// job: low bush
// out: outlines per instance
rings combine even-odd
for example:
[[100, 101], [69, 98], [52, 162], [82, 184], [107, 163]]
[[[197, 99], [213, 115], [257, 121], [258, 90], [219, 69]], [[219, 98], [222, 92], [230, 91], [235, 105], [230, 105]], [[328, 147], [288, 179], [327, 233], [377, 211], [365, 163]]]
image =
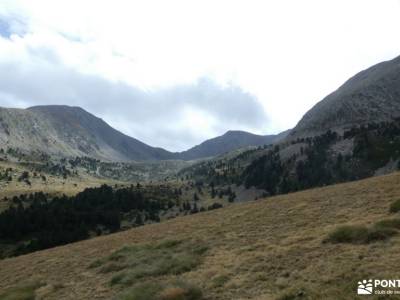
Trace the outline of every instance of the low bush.
[[11, 288], [2, 292], [0, 292], [0, 299], [5, 300], [32, 300], [36, 299], [35, 292], [35, 290], [42, 286], [44, 284], [36, 282], [25, 285], [12, 288]]
[[392, 203], [391, 202], [390, 208], [391, 209], [389, 209], [391, 213], [395, 213], [400, 211], [400, 199], [397, 200]]
[[385, 240], [389, 238], [397, 233], [397, 231], [391, 228], [382, 226], [374, 226], [369, 228], [364, 226], [356, 226], [346, 225], [339, 227], [332, 232], [324, 242], [337, 243], [365, 244], [377, 241], [381, 241]]
[[397, 230], [392, 229], [392, 228], [375, 226], [371, 228], [370, 228], [368, 233], [367, 238], [364, 243], [368, 243], [378, 241], [383, 241], [388, 239], [394, 235], [398, 233]]
[[121, 284], [121, 283], [124, 279], [126, 275], [125, 273], [118, 273], [112, 277], [110, 282], [110, 286], [111, 285]]
[[218, 276], [217, 276], [212, 279], [213, 287], [218, 287], [216, 288], [224, 286], [229, 280], [229, 277], [226, 275], [220, 275]]
[[332, 232], [330, 233], [328, 237], [325, 241], [327, 242], [336, 243], [355, 243], [365, 241], [368, 234], [368, 230], [366, 227], [362, 226], [351, 226], [347, 225], [345, 226], [341, 226], [337, 228]]
[[396, 229], [400, 229], [400, 219], [387, 219], [380, 221], [375, 224], [375, 226], [380, 227]]
[[208, 206], [208, 208], [206, 209], [211, 210], [218, 209], [223, 207], [223, 205], [219, 203], [213, 203], [212, 205]]

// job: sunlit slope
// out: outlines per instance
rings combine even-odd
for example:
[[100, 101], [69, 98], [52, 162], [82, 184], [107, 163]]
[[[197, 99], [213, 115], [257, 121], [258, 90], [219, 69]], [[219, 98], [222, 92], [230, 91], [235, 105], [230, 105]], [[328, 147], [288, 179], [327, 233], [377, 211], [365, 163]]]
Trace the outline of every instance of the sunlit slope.
[[[356, 299], [356, 281], [367, 278], [397, 278], [399, 274], [400, 247], [400, 233], [387, 240], [363, 244], [327, 243], [322, 242], [338, 225], [349, 224], [369, 226], [384, 219], [400, 217], [389, 212], [390, 203], [400, 198], [400, 172], [389, 175], [274, 197], [254, 202], [234, 205], [226, 208], [175, 219], [158, 224], [150, 225], [61, 247], [0, 261], [0, 290], [5, 291], [11, 287], [20, 288], [29, 283], [40, 283], [31, 288], [42, 299], [137, 299], [122, 296], [130, 287], [142, 282], [167, 282], [179, 279], [196, 286], [202, 291], [205, 299]], [[121, 260], [110, 261], [117, 256], [109, 256], [126, 245], [135, 245], [154, 254], [161, 240], [177, 241], [187, 246], [197, 243], [206, 249], [193, 266], [175, 276], [167, 272], [144, 275], [127, 284], [109, 284], [119, 274], [137, 274], [135, 267], [123, 265], [121, 270]], [[136, 268], [144, 268], [139, 263]]]

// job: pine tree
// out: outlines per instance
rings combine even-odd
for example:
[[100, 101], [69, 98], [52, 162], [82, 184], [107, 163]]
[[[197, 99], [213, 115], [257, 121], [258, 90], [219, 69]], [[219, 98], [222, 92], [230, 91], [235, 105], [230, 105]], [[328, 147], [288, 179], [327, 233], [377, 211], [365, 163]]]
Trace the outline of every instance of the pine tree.
[[193, 199], [194, 201], [198, 201], [199, 199], [199, 198], [197, 194], [198, 193], [194, 193]]
[[142, 218], [141, 214], [139, 213], [136, 215], [135, 224], [139, 226], [144, 224]]

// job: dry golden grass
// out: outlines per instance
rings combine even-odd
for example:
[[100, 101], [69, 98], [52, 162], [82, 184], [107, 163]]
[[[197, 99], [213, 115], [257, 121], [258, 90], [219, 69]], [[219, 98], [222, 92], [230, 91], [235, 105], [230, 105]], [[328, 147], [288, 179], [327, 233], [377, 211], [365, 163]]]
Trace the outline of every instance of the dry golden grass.
[[165, 290], [161, 292], [160, 298], [163, 300], [172, 300], [176, 299], [180, 297], [180, 298], [184, 297], [185, 290], [179, 287], [173, 287], [171, 288], [165, 289]]
[[86, 188], [99, 186], [103, 184], [120, 184], [125, 183], [114, 180], [98, 178], [84, 173], [78, 176], [69, 176], [66, 180], [60, 176], [56, 176], [45, 173], [46, 181], [42, 180], [39, 173], [36, 177], [33, 177], [33, 172], [30, 172], [30, 179], [31, 185], [29, 185], [24, 182], [19, 182], [17, 179], [20, 174], [27, 169], [17, 163], [7, 162], [0, 162], [0, 170], [4, 170], [9, 167], [13, 169], [12, 175], [13, 179], [11, 182], [0, 181], [0, 211], [9, 207], [10, 203], [9, 201], [2, 201], [6, 197], [10, 200], [13, 196], [17, 196], [23, 194], [28, 194], [42, 191], [54, 195], [60, 196], [64, 194], [70, 196], [74, 195], [82, 191]]
[[390, 218], [389, 208], [391, 203], [400, 198], [400, 173], [285, 195], [249, 203], [233, 205], [222, 209], [179, 218], [85, 241], [0, 261], [0, 291], [34, 281], [44, 284], [35, 293], [42, 299], [114, 299], [125, 287], [109, 284], [114, 272], [99, 272], [98, 268], [88, 268], [95, 260], [104, 258], [126, 245], [154, 243], [164, 239], [199, 240], [205, 242], [208, 249], [201, 264], [192, 270], [180, 275], [165, 275], [162, 280], [183, 280], [201, 288], [206, 299], [354, 299], [357, 280], [369, 278], [390, 279], [399, 277], [400, 248], [400, 236], [395, 236], [387, 241], [360, 245], [323, 243], [324, 239], [339, 225], [351, 224], [369, 226], [381, 220]]

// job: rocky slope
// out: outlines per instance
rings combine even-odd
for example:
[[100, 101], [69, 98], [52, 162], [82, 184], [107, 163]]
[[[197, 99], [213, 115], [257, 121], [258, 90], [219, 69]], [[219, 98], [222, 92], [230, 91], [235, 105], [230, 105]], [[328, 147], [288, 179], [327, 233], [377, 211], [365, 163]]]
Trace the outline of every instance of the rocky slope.
[[102, 160], [117, 161], [127, 161], [166, 160], [175, 159], [190, 160], [214, 156], [243, 147], [268, 144], [279, 138], [283, 137], [285, 133], [279, 135], [261, 136], [241, 131], [230, 131], [222, 136], [212, 139], [181, 153], [173, 153], [161, 148], [152, 147], [120, 132], [111, 127], [104, 121], [79, 107], [73, 107], [61, 105], [50, 105], [48, 106], [37, 106], [26, 109], [0, 108], [0, 148], [6, 149], [10, 148], [19, 149], [26, 152], [36, 151], [61, 157], [82, 156], [87, 156]]
[[26, 109], [18, 109], [0, 108], [0, 145], [4, 148], [16, 148], [28, 151], [40, 151], [51, 155], [66, 156], [88, 156], [108, 160], [136, 160], [167, 159], [172, 158], [172, 154], [165, 150], [149, 146], [114, 129], [101, 119], [94, 116], [79, 107], [59, 106], [37, 106]]
[[392, 60], [380, 63], [365, 70], [357, 74], [346, 82], [340, 87], [317, 104], [310, 110], [306, 113], [290, 134], [290, 138], [318, 135], [330, 129], [336, 130], [340, 132], [344, 129], [363, 124], [375, 122], [389, 121], [396, 117], [400, 117], [400, 56]]

